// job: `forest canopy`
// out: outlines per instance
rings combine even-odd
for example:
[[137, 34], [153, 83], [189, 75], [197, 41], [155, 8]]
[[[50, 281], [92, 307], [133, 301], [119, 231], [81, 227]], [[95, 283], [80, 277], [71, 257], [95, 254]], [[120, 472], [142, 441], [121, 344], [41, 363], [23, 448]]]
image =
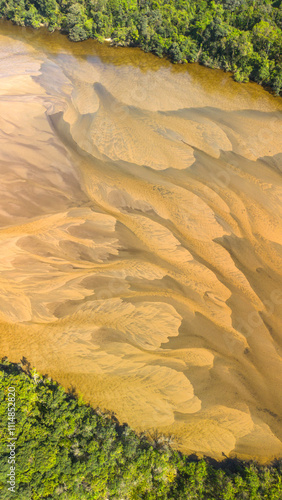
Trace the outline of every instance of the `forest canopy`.
[[281, 0], [104, 0], [0, 0], [0, 15], [22, 26], [26, 25], [36, 28], [45, 25], [51, 30], [60, 29], [74, 41], [80, 41], [89, 38], [96, 38], [101, 41], [110, 37], [113, 44], [137, 46], [160, 57], [167, 57], [173, 62], [198, 62], [207, 66], [233, 72], [236, 81], [246, 82], [250, 79], [269, 87], [278, 95], [282, 88], [282, 34], [281, 30], [282, 18]]
[[94, 410], [72, 391], [67, 391], [47, 376], [40, 375], [23, 359], [20, 364], [11, 363], [5, 358], [0, 363], [0, 496], [2, 500], [37, 500], [46, 499], [79, 500], [143, 500], [236, 500], [279, 500], [282, 496], [282, 462], [278, 461], [271, 466], [260, 466], [254, 463], [229, 460], [211, 465], [209, 460], [189, 458], [172, 449], [164, 437], [156, 435], [149, 439], [144, 435], [138, 435], [126, 424], [120, 425], [115, 417], [98, 409]]

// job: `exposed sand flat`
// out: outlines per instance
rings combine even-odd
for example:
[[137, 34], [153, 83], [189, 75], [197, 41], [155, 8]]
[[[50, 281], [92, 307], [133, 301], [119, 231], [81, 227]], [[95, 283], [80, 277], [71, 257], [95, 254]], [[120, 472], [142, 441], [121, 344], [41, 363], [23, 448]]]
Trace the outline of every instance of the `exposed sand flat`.
[[221, 458], [223, 454], [267, 461], [282, 454], [281, 348], [282, 344], [282, 250], [281, 219], [282, 99], [273, 97], [255, 84], [238, 85], [228, 75], [196, 66], [177, 67], [134, 49], [115, 49], [89, 42], [74, 45], [61, 35], [16, 28], [1, 22], [0, 51], [0, 327], [1, 353], [16, 362], [24, 355], [38, 370], [75, 389], [94, 405], [109, 409], [137, 430], [157, 431], [174, 435], [174, 445], [181, 450]]

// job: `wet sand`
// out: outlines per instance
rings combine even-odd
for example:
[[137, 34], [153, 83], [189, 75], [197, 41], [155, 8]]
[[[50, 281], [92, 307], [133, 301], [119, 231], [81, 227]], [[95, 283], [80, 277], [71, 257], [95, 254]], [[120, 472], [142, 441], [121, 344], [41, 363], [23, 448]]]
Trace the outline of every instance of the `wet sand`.
[[282, 454], [281, 349], [282, 272], [281, 199], [282, 101], [255, 84], [236, 84], [228, 74], [195, 65], [176, 66], [135, 49], [116, 49], [90, 41], [74, 44], [59, 34], [16, 27], [0, 22], [0, 289], [1, 353], [18, 362], [24, 355], [40, 372], [47, 373], [66, 386], [74, 386], [90, 404], [114, 411], [121, 422], [126, 422], [136, 429], [173, 435], [174, 447], [188, 453], [205, 454], [220, 459], [224, 455], [268, 461]]

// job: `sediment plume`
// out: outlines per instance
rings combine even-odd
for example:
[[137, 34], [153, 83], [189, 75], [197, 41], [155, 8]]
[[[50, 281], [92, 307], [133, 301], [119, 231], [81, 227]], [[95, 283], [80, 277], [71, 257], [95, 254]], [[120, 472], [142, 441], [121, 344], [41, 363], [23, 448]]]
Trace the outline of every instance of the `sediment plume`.
[[118, 419], [139, 430], [173, 435], [173, 445], [185, 453], [196, 453], [221, 458], [223, 454], [267, 461], [282, 454], [282, 400], [278, 397], [282, 373], [281, 356], [282, 337], [281, 226], [281, 98], [275, 98], [255, 84], [240, 85], [222, 72], [190, 65], [178, 68], [134, 49], [113, 49], [90, 41], [74, 45], [60, 35], [15, 28], [2, 22], [0, 41], [0, 176], [0, 289], [1, 353], [14, 362], [25, 356], [40, 372], [47, 373], [67, 387], [71, 385], [91, 404], [114, 411]]

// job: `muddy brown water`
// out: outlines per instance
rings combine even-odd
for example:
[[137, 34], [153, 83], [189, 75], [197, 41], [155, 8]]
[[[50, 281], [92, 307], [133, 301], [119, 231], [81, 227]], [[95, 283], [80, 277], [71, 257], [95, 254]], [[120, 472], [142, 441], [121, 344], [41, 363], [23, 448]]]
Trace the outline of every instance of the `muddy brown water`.
[[73, 44], [60, 34], [23, 28], [0, 22], [0, 253], [0, 288], [1, 354], [16, 362], [24, 356], [41, 372], [47, 373], [66, 386], [74, 386], [91, 404], [114, 411], [119, 419], [136, 429], [172, 435], [174, 446], [183, 451], [221, 458], [223, 454], [267, 461], [282, 454], [281, 347], [282, 274], [281, 261], [281, 99], [272, 96], [256, 84], [238, 84], [227, 74], [195, 65], [176, 66], [136, 49], [114, 48], [91, 41]]

